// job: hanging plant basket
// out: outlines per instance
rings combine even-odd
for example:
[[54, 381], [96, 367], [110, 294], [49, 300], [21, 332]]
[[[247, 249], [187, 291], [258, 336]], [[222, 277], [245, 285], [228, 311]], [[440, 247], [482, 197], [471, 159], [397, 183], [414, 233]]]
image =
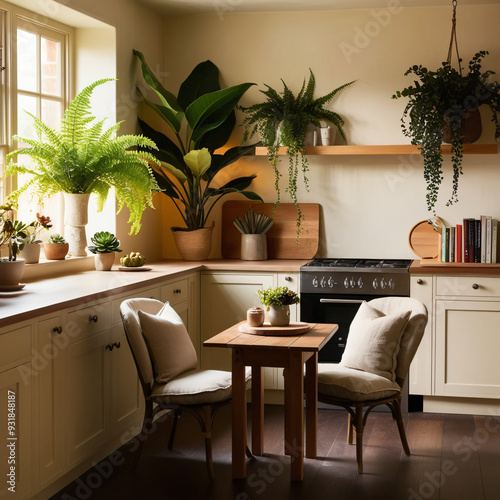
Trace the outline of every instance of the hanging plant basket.
[[[458, 135], [462, 141], [463, 144], [471, 144], [477, 141], [480, 137], [482, 133], [482, 123], [479, 109], [475, 108], [467, 112], [462, 123], [458, 129]], [[445, 123], [443, 127], [443, 135], [442, 140], [444, 143], [451, 144], [453, 140], [451, 127], [450, 126], [450, 120], [445, 118]]]

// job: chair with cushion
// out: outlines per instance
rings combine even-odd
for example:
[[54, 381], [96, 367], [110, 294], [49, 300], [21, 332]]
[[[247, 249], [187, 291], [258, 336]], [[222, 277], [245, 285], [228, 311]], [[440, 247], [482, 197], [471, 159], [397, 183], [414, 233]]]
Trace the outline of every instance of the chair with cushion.
[[[125, 331], [135, 362], [145, 398], [145, 412], [136, 459], [137, 464], [146, 437], [151, 431], [153, 421], [158, 412], [165, 410], [173, 410], [173, 419], [168, 448], [172, 449], [177, 420], [184, 410], [194, 416], [199, 423], [205, 440], [206, 461], [209, 478], [214, 478], [211, 444], [211, 433], [213, 420], [216, 412], [221, 406], [230, 402], [232, 394], [232, 377], [230, 372], [214, 370], [203, 370], [197, 369], [198, 362], [196, 352], [188, 333], [180, 317], [170, 305], [154, 299], [139, 298], [126, 300], [121, 303], [120, 311]], [[250, 372], [247, 372], [247, 383], [250, 384]]]
[[386, 404], [390, 409], [397, 424], [404, 451], [409, 456], [410, 452], [406, 437], [401, 410], [401, 401], [402, 391], [409, 368], [424, 332], [428, 317], [426, 306], [415, 299], [400, 297], [386, 297], [363, 302], [351, 324], [344, 353], [339, 364], [319, 364], [318, 373], [318, 398], [321, 402], [346, 408], [349, 413], [348, 434], [348, 443], [352, 444], [354, 429], [356, 436], [356, 453], [358, 473], [363, 473], [362, 448], [363, 430], [370, 411], [377, 405]]

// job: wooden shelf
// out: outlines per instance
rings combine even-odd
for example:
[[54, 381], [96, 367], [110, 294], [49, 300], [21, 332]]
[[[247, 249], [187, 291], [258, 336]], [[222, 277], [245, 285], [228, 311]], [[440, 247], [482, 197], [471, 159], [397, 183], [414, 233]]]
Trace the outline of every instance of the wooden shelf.
[[[420, 154], [419, 146], [409, 145], [335, 145], [331, 146], [306, 146], [306, 154], [309, 155], [407, 155]], [[498, 154], [498, 148], [497, 144], [466, 144], [463, 148], [463, 154]], [[255, 156], [267, 156], [267, 147], [256, 147], [255, 152]], [[446, 155], [451, 154], [451, 145], [442, 145], [442, 153]], [[280, 147], [279, 154], [286, 155], [286, 147]]]

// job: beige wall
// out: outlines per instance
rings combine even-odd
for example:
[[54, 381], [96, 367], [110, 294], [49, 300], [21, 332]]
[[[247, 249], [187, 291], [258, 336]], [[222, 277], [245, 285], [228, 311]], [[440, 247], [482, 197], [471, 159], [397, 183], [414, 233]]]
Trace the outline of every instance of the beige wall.
[[[333, 101], [333, 108], [345, 118], [347, 135], [351, 144], [400, 144], [409, 142], [400, 131], [400, 119], [405, 102], [390, 100], [394, 92], [410, 84], [411, 79], [402, 75], [411, 64], [422, 64], [434, 69], [446, 58], [451, 24], [449, 7], [407, 8], [365, 10], [248, 14], [200, 15], [164, 19], [164, 29], [168, 34], [165, 44], [166, 87], [176, 93], [180, 84], [198, 62], [209, 58], [220, 68], [223, 86], [249, 81], [259, 84], [246, 94], [242, 103], [248, 105], [262, 99], [258, 89], [266, 83], [280, 90], [282, 77], [296, 93], [310, 68], [316, 76], [316, 96], [322, 95], [351, 79], [357, 82]], [[407, 156], [329, 157], [310, 157], [310, 192], [299, 191], [302, 202], [320, 202], [322, 209], [320, 256], [413, 258], [407, 242], [408, 232], [415, 223], [428, 217], [425, 200], [425, 186], [420, 159]], [[445, 179], [436, 212], [452, 224], [456, 224], [464, 217], [478, 217], [482, 214], [500, 215], [496, 189], [500, 184], [500, 156], [465, 156], [459, 192], [460, 202], [452, 207], [445, 207], [451, 188], [451, 165], [445, 162]], [[460, 52], [466, 63], [479, 49], [491, 51], [483, 68], [500, 71], [500, 39], [497, 35], [500, 7], [483, 5], [476, 7], [459, 7], [457, 28]], [[234, 167], [233, 176], [253, 171], [259, 175], [253, 187], [267, 201], [274, 201], [273, 177], [271, 168], [264, 158], [251, 158]], [[484, 132], [480, 142], [494, 143], [488, 111], [482, 109]], [[220, 233], [216, 233], [212, 258], [220, 255]], [[165, 232], [167, 247], [165, 256], [175, 256], [169, 234]], [[167, 215], [164, 227], [172, 226], [171, 217]], [[220, 206], [214, 217], [220, 217]], [[235, 140], [241, 137], [241, 128]], [[282, 168], [287, 169], [284, 158]]]

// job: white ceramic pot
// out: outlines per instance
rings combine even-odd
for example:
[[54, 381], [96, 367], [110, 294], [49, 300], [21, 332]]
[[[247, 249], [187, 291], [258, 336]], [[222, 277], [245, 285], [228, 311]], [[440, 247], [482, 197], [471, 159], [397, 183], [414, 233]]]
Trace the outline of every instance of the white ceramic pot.
[[37, 243], [33, 244], [34, 243], [29, 243], [24, 246], [23, 250], [21, 250], [20, 255], [25, 261], [28, 264], [38, 263], [40, 256], [41, 245]]
[[267, 260], [267, 241], [266, 234], [241, 234], [241, 260], [254, 261]]
[[285, 305], [282, 307], [272, 306], [271, 304], [268, 311], [268, 320], [271, 325], [276, 326], [288, 326], [290, 322], [290, 316], [289, 305]]
[[86, 256], [87, 241], [86, 236], [85, 227], [88, 222], [88, 210], [89, 194], [83, 194], [63, 193], [65, 205], [64, 214], [65, 231], [64, 236], [69, 245], [69, 253], [73, 256]]
[[14, 286], [19, 284], [22, 278], [24, 272], [25, 264], [25, 260], [19, 258], [15, 261], [9, 261], [4, 259], [0, 259], [0, 289], [2, 285], [7, 286]]
[[109, 252], [105, 253], [95, 253], [95, 269], [99, 271], [110, 271], [113, 265], [115, 257], [115, 252]]

